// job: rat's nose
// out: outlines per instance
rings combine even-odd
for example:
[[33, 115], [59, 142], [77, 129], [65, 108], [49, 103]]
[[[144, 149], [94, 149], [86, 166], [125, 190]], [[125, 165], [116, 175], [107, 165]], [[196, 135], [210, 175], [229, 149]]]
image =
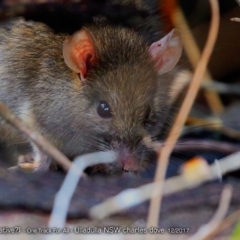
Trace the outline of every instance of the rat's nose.
[[137, 160], [137, 159], [132, 156], [122, 156], [120, 160], [120, 161], [122, 165], [122, 169], [127, 172], [138, 172], [139, 170], [139, 164]]

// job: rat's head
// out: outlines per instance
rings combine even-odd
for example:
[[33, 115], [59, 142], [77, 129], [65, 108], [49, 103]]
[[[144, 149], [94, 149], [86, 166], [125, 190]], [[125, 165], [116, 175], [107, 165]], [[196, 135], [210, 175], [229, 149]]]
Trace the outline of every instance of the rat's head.
[[107, 150], [112, 149], [118, 153], [118, 160], [113, 164], [101, 167], [105, 172], [138, 171], [150, 157], [148, 156], [155, 154], [142, 143], [143, 137], [149, 135], [153, 138], [160, 134], [166, 117], [170, 102], [169, 100], [172, 81], [161, 75], [172, 69], [180, 58], [182, 49], [180, 35], [177, 30], [173, 30], [163, 38], [153, 44], [149, 47], [138, 34], [128, 29], [112, 27], [107, 26], [103, 29], [94, 27], [84, 28], [65, 40], [63, 49], [64, 59], [69, 68], [79, 74], [79, 80], [81, 83], [81, 101], [84, 106], [84, 114], [81, 115], [81, 122], [85, 123], [83, 130], [84, 133], [89, 132], [87, 139], [85, 135], [86, 145], [92, 146], [86, 151]]

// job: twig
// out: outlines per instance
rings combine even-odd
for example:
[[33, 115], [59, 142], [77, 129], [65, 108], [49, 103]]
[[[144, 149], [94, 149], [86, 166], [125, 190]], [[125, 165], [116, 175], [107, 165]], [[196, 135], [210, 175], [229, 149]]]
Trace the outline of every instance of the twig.
[[220, 118], [216, 118], [204, 119], [193, 117], [188, 117], [188, 118], [186, 121], [187, 124], [190, 124], [194, 126], [204, 127], [210, 129], [216, 130], [223, 134], [224, 134], [229, 137], [240, 140], [240, 131], [230, 127], [224, 125], [224, 124]]
[[236, 0], [236, 1], [238, 4], [239, 6], [240, 4], [240, 0]]
[[58, 150], [47, 140], [43, 138], [43, 136], [25, 123], [18, 117], [9, 109], [2, 103], [0, 101], [0, 115], [6, 120], [23, 133], [37, 145], [42, 151], [46, 153], [50, 156], [67, 171], [70, 168], [71, 164], [70, 160], [65, 156]]
[[223, 218], [224, 218], [228, 211], [232, 196], [232, 187], [229, 185], [227, 185], [223, 190], [221, 196], [219, 206], [216, 212], [210, 221], [210, 222], [200, 227], [200, 228], [194, 235], [187, 239], [190, 240], [203, 240], [213, 232], [220, 224]]
[[187, 140], [180, 140], [175, 146], [173, 150], [173, 152], [176, 151], [176, 152], [183, 151], [189, 151], [187, 152], [196, 151], [211, 151], [220, 152], [226, 154], [231, 154], [235, 152], [240, 151], [240, 147], [239, 145], [228, 142], [219, 141], [211, 140], [201, 140], [189, 139]]
[[[234, 17], [236, 18], [232, 18], [229, 20], [236, 22], [240, 22], [240, 18], [238, 18]], [[240, 0], [236, 0], [236, 1], [240, 7]]]
[[[173, 152], [182, 152], [189, 151], [187, 152], [196, 151], [211, 151], [220, 152], [226, 154], [232, 154], [232, 153], [240, 151], [240, 147], [239, 145], [228, 142], [219, 141], [211, 140], [206, 140], [186, 139], [187, 140], [183, 139], [184, 140], [179, 140], [176, 144], [173, 149]], [[148, 136], [149, 137], [144, 137], [143, 142], [147, 147], [156, 151], [161, 147], [162, 147], [166, 144], [165, 143], [157, 142], [152, 142], [150, 137]]]
[[232, 18], [229, 20], [236, 22], [240, 22], [240, 18], [238, 18], [234, 17], [236, 18]]
[[[157, 186], [158, 188], [158, 183], [149, 183], [134, 189], [127, 189], [123, 191], [117, 195], [113, 197], [109, 198], [103, 202], [95, 206], [90, 209], [90, 216], [94, 218], [101, 219], [107, 217], [111, 214], [114, 214], [118, 212], [141, 203], [149, 199], [154, 194], [156, 197], [159, 193], [160, 195], [159, 191], [153, 191]], [[219, 179], [219, 168], [220, 170], [220, 174], [224, 175], [230, 172], [240, 169], [240, 161], [239, 163], [240, 156], [240, 152], [237, 152], [218, 161], [211, 165], [207, 174], [201, 176], [191, 181], [187, 180], [184, 174], [166, 180], [162, 194], [164, 196], [185, 190], [187, 189], [196, 187], [205, 182], [217, 179]]]
[[213, 80], [209, 81], [206, 80], [202, 85], [202, 88], [210, 90], [213, 90], [219, 93], [224, 94], [233, 94], [240, 95], [240, 84], [238, 83], [233, 84], [229, 84], [223, 83], [216, 81]]
[[[217, 81], [213, 79], [204, 79], [202, 84], [201, 87], [202, 88], [208, 90], [209, 90], [223, 94], [235, 94], [240, 95], [240, 84], [238, 83], [236, 83], [228, 84]], [[176, 77], [178, 78], [179, 75], [179, 80], [177, 79], [173, 81], [175, 82], [179, 82], [183, 81], [183, 83], [189, 83], [192, 78], [192, 72], [188, 70], [183, 70], [179, 73], [178, 73]]]
[[[111, 152], [98, 152], [84, 155], [79, 157], [75, 159], [65, 178], [60, 190], [58, 192], [55, 197], [53, 210], [49, 222], [48, 227], [51, 228], [55, 227], [58, 228], [62, 228], [65, 226], [67, 214], [71, 199], [75, 190], [79, 180], [85, 168], [86, 168], [92, 165], [103, 163], [109, 163], [115, 160], [116, 156], [115, 153], [110, 151]], [[45, 238], [49, 240], [55, 237], [51, 235]]]
[[[186, 96], [183, 102], [182, 106], [174, 124], [166, 141], [166, 145], [158, 152], [158, 163], [157, 170], [155, 176], [154, 182], [160, 186], [154, 188], [153, 192], [157, 191], [158, 195], [159, 196], [155, 197], [155, 193], [150, 202], [150, 208], [147, 223], [148, 228], [152, 226], [158, 227], [158, 220], [161, 207], [161, 202], [162, 198], [161, 194], [164, 180], [168, 163], [168, 159], [177, 139], [179, 136], [183, 125], [187, 118], [189, 112], [192, 106], [194, 100], [200, 87], [203, 74], [206, 70], [206, 67], [213, 49], [217, 36], [219, 25], [219, 9], [217, 0], [210, 0], [212, 11], [212, 16], [210, 30], [206, 45], [203, 51], [202, 56], [194, 73], [192, 81], [190, 85]], [[150, 237], [150, 235], [147, 236]]]
[[223, 220], [221, 222], [217, 228], [204, 239], [202, 240], [209, 240], [213, 238], [214, 236], [228, 228], [232, 225], [236, 223], [240, 218], [240, 210], [237, 211], [228, 216]]
[[[235, 94], [240, 95], [240, 84], [238, 83], [228, 84], [219, 82], [213, 79], [204, 79], [202, 84], [201, 87], [202, 88], [208, 90], [209, 90], [223, 94]], [[191, 80], [192, 76], [192, 73], [189, 71], [184, 70], [178, 74], [181, 76], [182, 74], [182, 79], [187, 83]], [[178, 82], [177, 80], [174, 82]], [[183, 74], [181, 73], [183, 72]]]
[[[179, 29], [183, 36], [183, 43], [185, 51], [193, 67], [196, 67], [200, 59], [201, 54], [198, 46], [190, 29], [189, 28], [185, 18], [180, 8], [181, 7], [179, 7], [174, 10], [174, 13], [172, 17], [172, 21], [174, 22], [175, 27]], [[205, 90], [204, 94], [211, 109], [213, 113], [217, 114], [223, 111], [224, 108], [218, 94], [214, 91], [213, 90], [209, 91]], [[206, 80], [207, 81], [211, 81], [212, 78], [210, 72], [207, 70], [205, 70], [204, 79], [202, 82]]]

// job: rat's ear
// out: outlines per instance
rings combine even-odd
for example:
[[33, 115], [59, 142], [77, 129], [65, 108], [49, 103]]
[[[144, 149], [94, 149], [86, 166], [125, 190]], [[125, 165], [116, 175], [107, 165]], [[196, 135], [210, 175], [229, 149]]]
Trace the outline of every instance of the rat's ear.
[[82, 28], [82, 29], [78, 31], [71, 36], [67, 37], [63, 45], [63, 55], [65, 62], [69, 68], [78, 73], [80, 73], [81, 79], [84, 80], [84, 77], [86, 73], [89, 69], [90, 67], [96, 64], [96, 54], [94, 46], [93, 40], [89, 32], [84, 28]]
[[180, 32], [176, 29], [174, 29], [164, 37], [158, 41], [153, 43], [152, 44], [149, 48], [149, 51], [155, 63], [156, 71], [157, 69], [158, 74], [162, 74], [172, 69], [177, 63], [181, 55], [182, 51], [182, 44]]

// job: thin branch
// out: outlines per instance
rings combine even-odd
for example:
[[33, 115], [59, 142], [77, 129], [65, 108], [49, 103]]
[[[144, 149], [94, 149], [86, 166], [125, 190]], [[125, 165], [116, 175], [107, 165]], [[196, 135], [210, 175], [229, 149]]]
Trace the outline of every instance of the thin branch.
[[[240, 147], [239, 145], [228, 142], [219, 141], [213, 140], [207, 140], [187, 139], [182, 139], [184, 140], [179, 140], [176, 144], [173, 149], [173, 152], [182, 152], [189, 151], [187, 152], [196, 151], [212, 151], [220, 153], [229, 154], [240, 151]], [[160, 148], [161, 148], [165, 145], [167, 145], [165, 143], [155, 142], [152, 141], [150, 136], [145, 136], [143, 139], [143, 144], [147, 146], [147, 147], [156, 151]]]
[[236, 1], [238, 4], [239, 6], [240, 4], [240, 0], [236, 0]]
[[230, 215], [228, 216], [223, 220], [221, 222], [217, 228], [207, 236], [202, 240], [209, 240], [213, 238], [214, 236], [230, 227], [230, 226], [234, 224], [238, 221], [239, 221], [240, 217], [240, 210], [239, 210], [237, 211], [236, 211]]
[[225, 135], [238, 140], [240, 139], [240, 131], [230, 127], [224, 125], [224, 122], [219, 118], [208, 119], [204, 119], [193, 117], [188, 117], [186, 123], [195, 126], [203, 127], [217, 131], [216, 130]]
[[[60, 228], [65, 227], [67, 214], [71, 199], [76, 188], [79, 180], [84, 170], [88, 167], [92, 165], [103, 163], [108, 163], [113, 162], [116, 158], [115, 152], [110, 151], [108, 152], [98, 152], [84, 155], [79, 157], [75, 159], [65, 178], [60, 190], [58, 192], [55, 197], [53, 210], [49, 222], [48, 227], [51, 228], [55, 227]], [[50, 235], [47, 239], [52, 239], [55, 237]]]
[[[184, 49], [187, 55], [190, 62], [195, 69], [200, 59], [201, 54], [198, 46], [190, 29], [182, 11], [179, 6], [174, 12], [173, 17], [172, 15], [172, 20], [176, 28], [178, 28], [181, 33], [182, 32]], [[205, 89], [204, 94], [209, 106], [211, 109], [213, 113], [217, 114], [223, 111], [224, 108], [220, 98], [217, 92], [212, 90], [206, 90]], [[212, 77], [209, 71], [206, 69], [204, 76], [204, 80], [201, 82], [207, 81], [211, 81]]]
[[[201, 84], [201, 81], [206, 70], [206, 67], [212, 52], [214, 45], [216, 41], [218, 32], [219, 24], [219, 8], [217, 0], [210, 0], [212, 11], [212, 16], [210, 30], [206, 45], [203, 51], [202, 56], [194, 73], [193, 78], [179, 113], [174, 124], [169, 136], [166, 141], [166, 146], [162, 146], [164, 147], [158, 151], [158, 164], [156, 173], [154, 181], [158, 187], [155, 187], [153, 192], [159, 193], [157, 197], [153, 194], [154, 195], [151, 199], [150, 204], [150, 208], [147, 223], [148, 227], [154, 226], [158, 227], [158, 222], [161, 206], [162, 196], [161, 194], [163, 190], [163, 184], [165, 177], [169, 157], [180, 134], [182, 127], [186, 120], [193, 103]], [[150, 237], [150, 235], [147, 236]]]
[[173, 152], [176, 151], [176, 152], [185, 151], [191, 152], [192, 151], [211, 151], [218, 152], [226, 154], [232, 154], [232, 153], [240, 151], [240, 147], [239, 145], [228, 142], [219, 141], [211, 140], [203, 140], [190, 139], [186, 140], [180, 140], [175, 146], [173, 150]]
[[[240, 18], [235, 18], [237, 17], [229, 19], [232, 21], [239, 22], [240, 22]], [[236, 0], [236, 1], [240, 7], [240, 0]]]
[[229, 20], [236, 22], [240, 22], [240, 18], [234, 17], [236, 18], [232, 18]]
[[233, 94], [240, 95], [240, 84], [238, 83], [229, 84], [223, 83], [216, 81], [213, 80], [209, 81], [206, 80], [202, 85], [201, 87], [204, 89], [213, 90], [219, 93], [224, 94]]
[[[167, 180], [166, 180], [162, 194], [164, 196], [168, 195], [188, 189], [196, 187], [205, 182], [214, 180], [219, 179], [219, 176], [222, 176], [230, 172], [240, 169], [240, 161], [239, 163], [240, 156], [240, 152], [238, 152], [217, 161], [211, 165], [205, 175], [202, 174], [200, 175], [197, 173], [198, 169], [196, 169], [196, 174], [197, 178], [190, 181], [188, 181], [184, 173], [179, 176], [173, 177]], [[151, 183], [132, 189], [127, 189], [113, 197], [109, 198], [103, 202], [95, 206], [90, 209], [90, 216], [97, 219], [102, 219], [116, 213], [126, 209], [130, 207], [135, 206], [147, 200], [153, 196], [151, 195], [157, 196], [161, 193], [158, 191], [153, 191], [157, 186], [158, 188], [158, 183]]]
[[64, 168], [63, 169], [67, 171], [70, 167], [71, 165], [71, 161], [64, 155], [58, 150], [47, 140], [39, 133], [25, 123], [18, 117], [9, 109], [2, 103], [0, 101], [0, 115], [7, 121], [23, 133], [37, 145], [42, 151], [46, 153], [51, 157], [60, 165]]
[[221, 196], [219, 206], [216, 212], [210, 221], [210, 222], [200, 227], [200, 229], [193, 235], [187, 240], [204, 240], [208, 236], [216, 229], [217, 229], [221, 222], [223, 218], [224, 218], [228, 211], [232, 196], [232, 192], [233, 190], [231, 186], [229, 185], [227, 185], [223, 190]]

